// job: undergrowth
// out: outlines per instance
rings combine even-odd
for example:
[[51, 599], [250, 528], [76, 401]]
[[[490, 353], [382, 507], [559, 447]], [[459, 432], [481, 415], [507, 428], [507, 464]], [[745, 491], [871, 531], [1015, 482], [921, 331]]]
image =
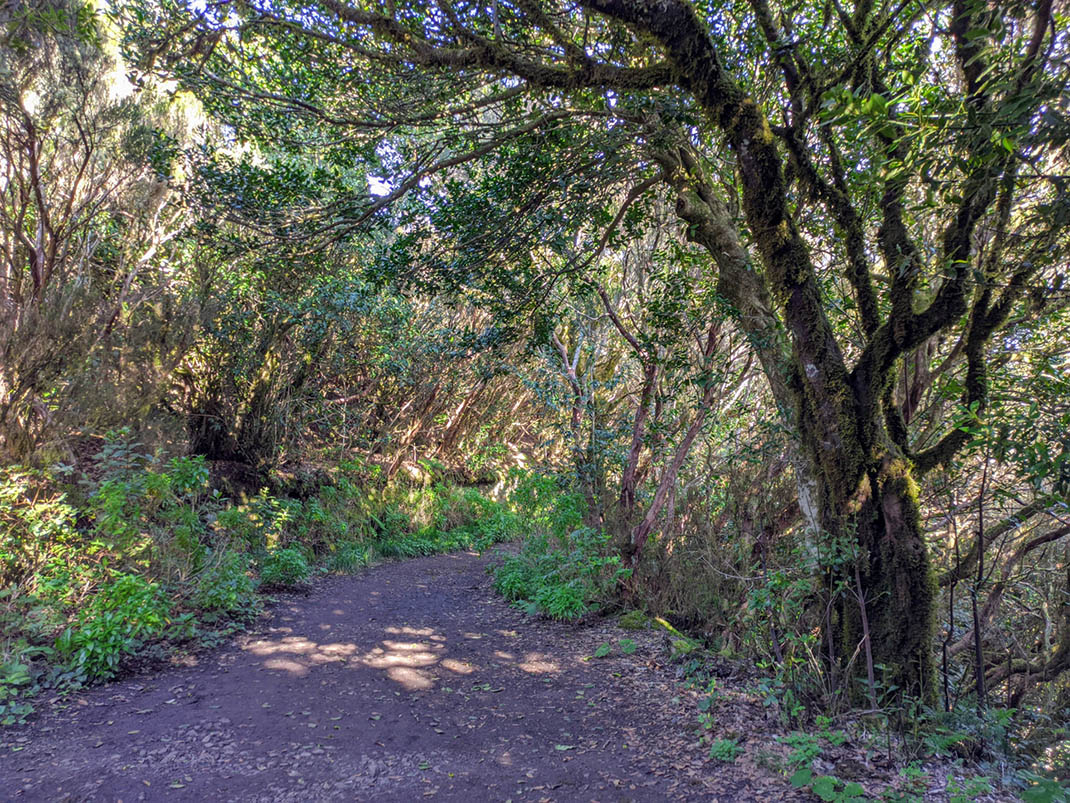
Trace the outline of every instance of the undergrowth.
[[209, 468], [202, 458], [145, 455], [125, 432], [111, 433], [86, 470], [58, 464], [46, 470], [13, 466], [0, 469], [0, 724], [22, 723], [33, 711], [32, 698], [43, 689], [63, 691], [112, 678], [147, 655], [165, 656], [175, 646], [216, 643], [255, 618], [263, 607], [263, 593], [300, 586], [321, 573], [358, 571], [379, 559], [412, 557], [462, 549], [483, 549], [518, 535], [522, 525], [517, 513], [469, 488], [458, 488], [436, 479], [435, 465], [427, 464], [427, 480], [419, 485], [380, 482], [373, 467], [356, 460], [342, 461], [313, 495], [303, 499], [285, 498], [263, 490], [248, 498], [230, 499], [209, 488]]
[[510, 496], [510, 504], [526, 525], [526, 533], [519, 552], [501, 555], [499, 563], [493, 568], [495, 588], [507, 599], [533, 614], [538, 612], [557, 619], [576, 619], [611, 596], [617, 586], [630, 572], [622, 566], [619, 555], [609, 554], [607, 533], [584, 525], [584, 502], [579, 494], [566, 492], [555, 477], [531, 473], [514, 475], [516, 485]]
[[[865, 800], [922, 801], [932, 788], [944, 788], [948, 800], [964, 803], [997, 789], [1010, 790], [1035, 803], [1070, 801], [1070, 794], [1053, 755], [1034, 763], [1027, 741], [1043, 728], [1054, 731], [1061, 723], [1031, 721], [1027, 713], [990, 706], [979, 716], [975, 700], [965, 698], [947, 712], [907, 699], [882, 683], [883, 668], [877, 666], [873, 686], [860, 689], [878, 703], [848, 731], [831, 726], [840, 718], [851, 721], [850, 697], [844, 689], [831, 689], [820, 652], [819, 623], [813, 620], [814, 600], [843, 590], [817, 588], [812, 580], [847, 558], [840, 544], [832, 542], [810, 553], [798, 546], [775, 570], [751, 570], [749, 578], [732, 578], [734, 585], [713, 585], [712, 593], [736, 592], [734, 604], [724, 600], [707, 605], [715, 612], [726, 608], [732, 614], [714, 631], [694, 627], [691, 637], [675, 630], [663, 616], [687, 623], [688, 617], [669, 609], [640, 582], [640, 597], [628, 599], [645, 607], [620, 617], [624, 629], [641, 629], [654, 620], [670, 632], [667, 644], [685, 682], [699, 691], [699, 733], [711, 761], [732, 763], [745, 752], [736, 737], [714, 738], [712, 734], [721, 693], [708, 667], [726, 659], [749, 663], [759, 670], [747, 693], [750, 700], [759, 700], [783, 729], [775, 751], [758, 762], [821, 800], [848, 803]], [[606, 533], [586, 525], [583, 497], [572, 491], [567, 479], [533, 473], [517, 474], [508, 507], [524, 522], [525, 534], [518, 550], [502, 552], [492, 570], [496, 590], [526, 612], [569, 620], [618, 601], [623, 582], [629, 575]], [[869, 797], [860, 782], [831, 774], [829, 758], [850, 742], [868, 755], [886, 754], [888, 763], [904, 765], [903, 772], [876, 797]], [[938, 778], [910, 769], [926, 762], [955, 768], [950, 776]], [[605, 642], [591, 657], [602, 658], [612, 653], [614, 646]], [[662, 578], [648, 574], [642, 578], [648, 586]]]

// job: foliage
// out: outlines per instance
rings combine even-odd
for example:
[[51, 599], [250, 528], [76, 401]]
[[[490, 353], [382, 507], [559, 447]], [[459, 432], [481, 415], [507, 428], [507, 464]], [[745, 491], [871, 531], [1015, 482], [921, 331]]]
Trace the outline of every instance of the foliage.
[[46, 474], [17, 466], [0, 468], [0, 582], [5, 588], [32, 575], [46, 558], [52, 548], [72, 539], [75, 509], [68, 504], [62, 494], [51, 494], [47, 492], [49, 478]]
[[0, 476], [0, 542], [3, 546], [4, 591], [0, 595], [0, 621], [3, 625], [0, 719], [16, 723], [32, 713], [32, 696], [42, 688], [65, 688], [112, 678], [129, 662], [154, 644], [202, 639], [207, 643], [252, 619], [262, 607], [256, 589], [287, 588], [306, 582], [320, 565], [331, 571], [358, 571], [376, 558], [479, 548], [513, 537], [521, 525], [518, 515], [475, 491], [438, 482], [415, 488], [396, 485], [358, 487], [354, 482], [366, 467], [359, 461], [344, 464], [316, 494], [303, 499], [279, 496], [263, 488], [253, 497], [234, 501], [210, 489], [209, 467], [203, 456], [169, 458], [145, 452], [128, 429], [110, 432], [85, 468], [48, 472], [11, 465]]
[[337, 546], [336, 551], [330, 556], [327, 566], [332, 571], [342, 573], [353, 573], [368, 566], [371, 560], [371, 548], [355, 542], [344, 542]]
[[32, 703], [27, 699], [40, 688], [35, 681], [33, 658], [47, 652], [47, 648], [30, 646], [24, 641], [18, 641], [13, 644], [6, 645], [4, 659], [0, 667], [0, 726], [5, 726], [24, 723], [34, 709]]
[[733, 763], [744, 750], [735, 739], [719, 739], [712, 742], [709, 751], [709, 758], [728, 763]]
[[801, 769], [792, 776], [791, 781], [792, 785], [798, 788], [806, 787], [819, 799], [828, 803], [862, 803], [866, 800], [864, 788], [856, 782], [846, 782], [834, 776], [823, 775], [815, 777], [810, 769]]
[[190, 597], [189, 603], [196, 610], [237, 618], [251, 618], [259, 608], [254, 594], [255, 584], [251, 575], [248, 555], [224, 547], [218, 555], [205, 555], [204, 564]]
[[268, 587], [290, 587], [298, 585], [306, 581], [311, 573], [311, 569], [305, 556], [300, 549], [293, 547], [287, 547], [269, 551], [261, 561], [259, 569], [261, 582]]
[[158, 585], [136, 575], [118, 574], [101, 585], [91, 600], [80, 609], [75, 620], [56, 640], [56, 650], [73, 669], [84, 673], [87, 680], [107, 680], [118, 671], [121, 658], [134, 653], [145, 641], [161, 636], [171, 624], [172, 605]]
[[560, 537], [546, 534], [527, 536], [518, 554], [504, 556], [499, 566], [495, 568], [495, 586], [506, 598], [519, 603], [532, 612], [539, 611], [553, 618], [575, 619], [587, 612], [591, 606], [607, 599], [619, 582], [628, 576], [629, 570], [622, 568], [619, 555], [605, 555], [604, 547], [608, 540], [608, 536], [588, 528], [580, 528]]
[[493, 570], [495, 589], [530, 612], [541, 612], [553, 618], [575, 619], [587, 612], [591, 606], [607, 600], [621, 582], [630, 575], [630, 570], [623, 568], [620, 555], [607, 554], [608, 534], [582, 525], [584, 510], [582, 498], [576, 494], [554, 493], [559, 481], [545, 475], [517, 473], [517, 485], [510, 495], [510, 504], [528, 527], [519, 552], [502, 554], [500, 562]]
[[1027, 772], [1023, 774], [1029, 786], [1020, 793], [1022, 800], [1026, 803], [1062, 803], [1070, 798], [1070, 790], [1064, 785], [1050, 778]]
[[[162, 398], [174, 364], [188, 347], [199, 313], [192, 290], [199, 245], [185, 236], [191, 217], [167, 183], [172, 170], [158, 159], [161, 144], [187, 139], [193, 111], [146, 86], [142, 92], [122, 91], [122, 71], [108, 42], [107, 26], [91, 4], [75, 0], [37, 0], [6, 11], [0, 41], [0, 156], [4, 166], [3, 190], [0, 194], [0, 329], [0, 454], [9, 460], [26, 460], [41, 445], [75, 427], [89, 425], [99, 430], [136, 416]], [[201, 259], [200, 268], [208, 273], [212, 262]]]

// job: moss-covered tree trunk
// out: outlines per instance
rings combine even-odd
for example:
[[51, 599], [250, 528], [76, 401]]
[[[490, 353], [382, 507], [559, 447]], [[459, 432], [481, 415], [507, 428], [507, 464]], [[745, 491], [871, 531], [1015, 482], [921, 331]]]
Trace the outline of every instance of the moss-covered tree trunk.
[[[734, 302], [739, 325], [747, 333], [780, 409], [784, 424], [797, 435], [792, 457], [807, 533], [813, 539], [850, 539], [858, 551], [858, 578], [852, 565], [843, 579], [854, 589], [839, 604], [838, 621], [826, 636], [834, 642], [838, 676], [865, 677], [866, 633], [873, 663], [886, 668], [876, 676], [910, 694], [927, 696], [932, 689], [933, 582], [919, 517], [912, 463], [895, 444], [882, 400], [891, 372], [878, 379], [849, 374], [821, 311], [819, 293], [799, 268], [809, 264], [804, 253], [784, 247], [784, 239], [793, 235], [788, 226], [777, 226], [763, 242], [773, 260], [795, 259], [795, 268], [790, 271], [777, 262], [782, 282], [801, 277], [785, 300], [786, 327], [772, 313], [774, 300], [739, 239], [730, 215], [696, 161], [684, 150], [656, 154], [678, 199], [677, 212], [689, 225], [688, 239], [706, 248], [719, 264], [719, 291]], [[866, 599], [866, 617], [862, 616], [857, 596]]]
[[[852, 499], [842, 500], [827, 511], [829, 536], [837, 529], [856, 550], [855, 561], [847, 563], [840, 578], [849, 590], [841, 595], [838, 605], [838, 625], [828, 635], [833, 641], [840, 669], [849, 669], [848, 678], [866, 678], [866, 660], [872, 660], [874, 673], [886, 691], [893, 684], [900, 693], [932, 702], [935, 698], [935, 667], [932, 649], [935, 623], [935, 582], [920, 520], [916, 486], [912, 480], [910, 462], [893, 455], [883, 455], [860, 479], [857, 492]], [[858, 699], [868, 695], [870, 690], [857, 685], [848, 691]]]

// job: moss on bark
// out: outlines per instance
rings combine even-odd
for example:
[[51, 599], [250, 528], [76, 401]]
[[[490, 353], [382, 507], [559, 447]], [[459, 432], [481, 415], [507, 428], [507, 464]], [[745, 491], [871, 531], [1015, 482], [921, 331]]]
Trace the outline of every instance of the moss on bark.
[[[883, 459], [868, 478], [867, 484], [872, 491], [863, 498], [856, 512], [848, 516], [844, 524], [856, 533], [859, 550], [859, 578], [865, 600], [868, 626], [874, 663], [885, 683], [896, 685], [898, 693], [930, 702], [935, 702], [935, 668], [931, 646], [934, 638], [936, 585], [920, 520], [917, 490], [908, 461], [900, 457], [888, 456]], [[840, 648], [842, 660], [847, 661], [866, 636], [858, 600], [848, 596], [842, 606], [843, 638]]]

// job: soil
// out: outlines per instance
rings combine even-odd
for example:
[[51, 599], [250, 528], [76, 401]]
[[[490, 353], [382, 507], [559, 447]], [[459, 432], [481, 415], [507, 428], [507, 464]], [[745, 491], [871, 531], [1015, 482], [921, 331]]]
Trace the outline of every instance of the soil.
[[[731, 764], [711, 760], [696, 737], [696, 697], [679, 684], [660, 631], [624, 631], [606, 619], [578, 626], [529, 617], [511, 607], [491, 590], [484, 557], [455, 554], [381, 565], [358, 575], [327, 578], [306, 595], [284, 596], [259, 628], [220, 649], [188, 659], [189, 663], [86, 691], [45, 713], [28, 726], [0, 732], [0, 798], [15, 800], [191, 800], [292, 801], [355, 800], [572, 801], [785, 800], [799, 797], [783, 777], [742, 762]], [[637, 650], [625, 656], [618, 645], [621, 638], [634, 640]], [[609, 657], [591, 659], [599, 644], [615, 646]]]

